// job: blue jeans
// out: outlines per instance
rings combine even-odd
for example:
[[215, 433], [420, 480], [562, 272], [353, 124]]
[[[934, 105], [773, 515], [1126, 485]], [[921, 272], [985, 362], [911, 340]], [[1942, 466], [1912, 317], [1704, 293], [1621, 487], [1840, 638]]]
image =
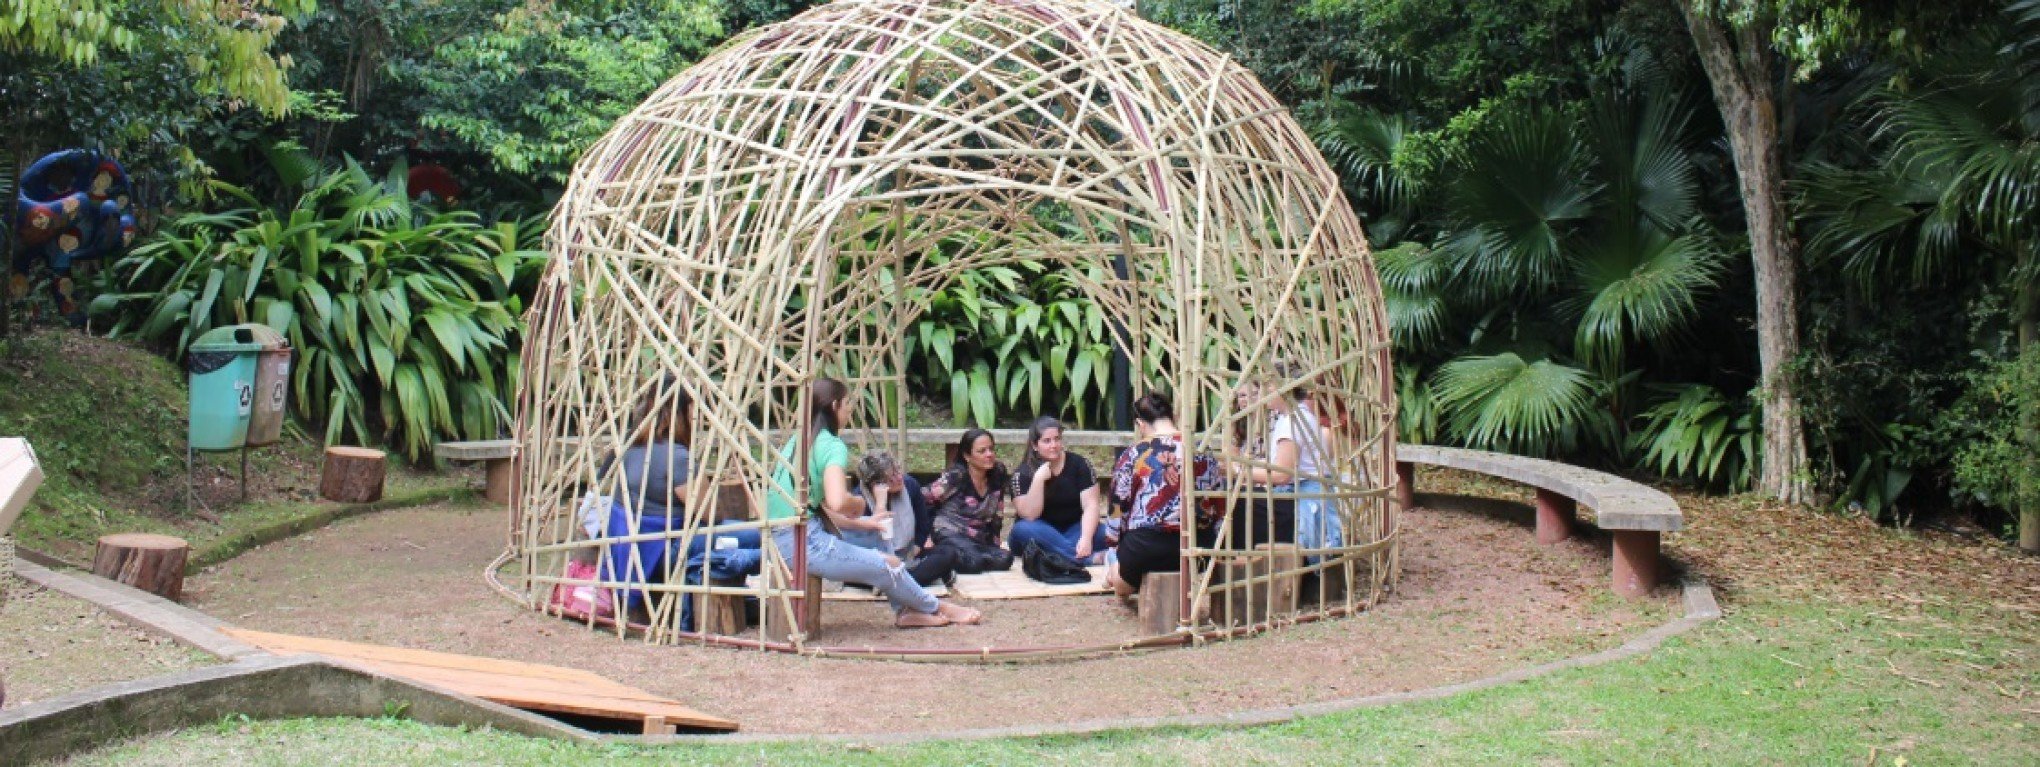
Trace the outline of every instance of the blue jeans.
[[[837, 581], [867, 585], [886, 597], [895, 610], [908, 610], [925, 614], [934, 614], [940, 605], [938, 599], [930, 594], [909, 575], [904, 566], [889, 566], [881, 553], [853, 545], [828, 532], [818, 520], [808, 520], [807, 524], [806, 565], [809, 574]], [[784, 555], [791, 556], [795, 537], [792, 527], [778, 529], [774, 540]]]
[[[1297, 482], [1288, 488], [1299, 494], [1296, 504], [1296, 536], [1299, 547], [1307, 549], [1343, 546], [1342, 520], [1337, 516], [1335, 503], [1311, 495], [1324, 492], [1322, 484], [1316, 480], [1305, 479]], [[1306, 561], [1313, 564], [1321, 560], [1321, 556], [1307, 556]]]
[[[1018, 520], [1014, 525], [1009, 536], [1008, 547], [1016, 557], [1024, 555], [1028, 542], [1036, 543], [1046, 550], [1055, 552], [1086, 565], [1091, 562], [1079, 560], [1076, 553], [1076, 548], [1082, 537], [1081, 520], [1060, 529], [1045, 520]], [[1111, 547], [1104, 531], [1104, 524], [1100, 524], [1093, 534], [1091, 550], [1094, 557]]]
[[[614, 502], [605, 527], [606, 536], [620, 537], [638, 534], [665, 533], [674, 537], [609, 544], [601, 566], [603, 580], [644, 584], [662, 582], [669, 566], [678, 571], [680, 565], [709, 549], [710, 529], [698, 532], [678, 560], [668, 562], [679, 540], [679, 526], [683, 520], [661, 515], [634, 515], [623, 502]], [[737, 548], [760, 548], [761, 536], [756, 529], [713, 532], [715, 537], [720, 539], [735, 538]], [[623, 593], [622, 606], [627, 610], [645, 600], [645, 592], [639, 589], [628, 589]]]

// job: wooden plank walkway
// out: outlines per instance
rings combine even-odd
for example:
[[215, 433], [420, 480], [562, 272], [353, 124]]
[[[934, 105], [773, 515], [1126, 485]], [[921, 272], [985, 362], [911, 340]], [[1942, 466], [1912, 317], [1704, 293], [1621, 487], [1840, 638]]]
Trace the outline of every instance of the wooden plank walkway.
[[675, 727], [722, 732], [737, 731], [738, 723], [701, 712], [675, 701], [581, 670], [555, 666], [223, 627], [222, 632], [279, 655], [316, 654], [348, 661], [379, 672], [449, 689], [464, 694], [521, 709], [642, 722], [645, 734], [671, 734]]

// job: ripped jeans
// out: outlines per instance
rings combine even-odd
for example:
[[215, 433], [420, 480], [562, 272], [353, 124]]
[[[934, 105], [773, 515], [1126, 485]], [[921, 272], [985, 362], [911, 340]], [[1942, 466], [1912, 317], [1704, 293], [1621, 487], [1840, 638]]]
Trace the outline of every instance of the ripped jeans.
[[[832, 580], [868, 585], [887, 598], [895, 610], [910, 610], [917, 613], [934, 614], [940, 602], [911, 577], [903, 566], [889, 566], [879, 552], [853, 545], [830, 533], [818, 520], [807, 520], [806, 565], [809, 574]], [[782, 552], [791, 555], [795, 536], [792, 527], [780, 528], [775, 534], [775, 542]]]
[[[1340, 547], [1344, 545], [1342, 524], [1335, 502], [1312, 496], [1326, 491], [1318, 480], [1304, 479], [1287, 488], [1300, 495], [1296, 502], [1296, 542], [1303, 549]], [[1308, 563], [1315, 564], [1323, 558], [1319, 554], [1306, 557]]]

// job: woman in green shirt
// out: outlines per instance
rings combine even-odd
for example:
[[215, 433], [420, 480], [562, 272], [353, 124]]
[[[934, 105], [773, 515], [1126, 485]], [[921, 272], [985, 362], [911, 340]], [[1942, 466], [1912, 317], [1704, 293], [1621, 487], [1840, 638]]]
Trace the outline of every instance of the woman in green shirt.
[[[849, 389], [834, 379], [820, 378], [810, 386], [811, 419], [798, 439], [789, 443], [781, 454], [786, 460], [773, 476], [776, 489], [768, 497], [768, 519], [792, 518], [801, 512], [794, 507], [794, 480], [788, 467], [797, 462], [801, 443], [807, 444], [808, 495], [807, 506], [806, 565], [809, 574], [829, 579], [867, 585], [886, 597], [896, 612], [896, 625], [903, 628], [979, 623], [983, 616], [976, 610], [936, 599], [910, 577], [899, 558], [850, 544], [836, 535], [838, 530], [879, 530], [892, 526], [890, 511], [877, 510], [867, 517], [863, 502], [849, 487], [850, 450], [836, 433], [850, 414]], [[794, 531], [790, 525], [775, 532], [775, 541], [782, 552], [794, 551]]]

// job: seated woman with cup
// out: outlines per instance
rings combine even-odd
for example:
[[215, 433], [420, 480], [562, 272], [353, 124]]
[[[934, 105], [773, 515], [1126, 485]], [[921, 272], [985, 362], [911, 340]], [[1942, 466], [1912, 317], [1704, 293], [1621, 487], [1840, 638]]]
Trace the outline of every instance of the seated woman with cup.
[[874, 530], [844, 530], [842, 536], [845, 542], [894, 556], [906, 562], [908, 572], [920, 585], [927, 586], [954, 579], [956, 554], [954, 547], [936, 546], [924, 547], [917, 543], [929, 537], [932, 533], [919, 529], [919, 518], [914, 509], [915, 496], [921, 492], [918, 483], [905, 473], [898, 460], [888, 452], [878, 451], [865, 454], [857, 463], [854, 472], [859, 484], [855, 494], [865, 502], [867, 518], [878, 512], [891, 515], [891, 525]]

